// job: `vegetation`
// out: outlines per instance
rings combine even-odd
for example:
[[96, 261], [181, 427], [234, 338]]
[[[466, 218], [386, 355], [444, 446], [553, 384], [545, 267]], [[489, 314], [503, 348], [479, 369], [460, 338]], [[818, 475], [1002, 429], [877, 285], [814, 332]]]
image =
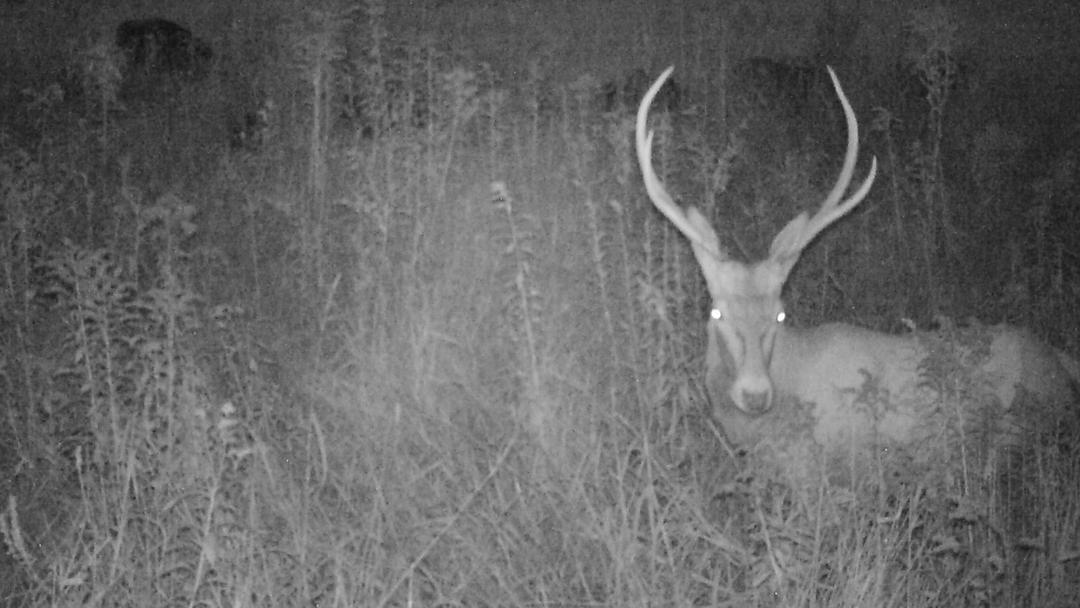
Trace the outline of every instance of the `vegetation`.
[[[904, 477], [890, 469], [849, 484], [815, 476], [797, 480], [731, 450], [702, 407], [705, 287], [685, 241], [647, 203], [631, 145], [632, 115], [601, 103], [605, 84], [587, 76], [564, 86], [539, 59], [514, 77], [450, 53], [435, 39], [389, 31], [382, 0], [369, 0], [353, 11], [298, 10], [284, 27], [241, 32], [214, 48], [215, 67], [199, 80], [164, 77], [131, 85], [106, 39], [86, 42], [64, 65], [5, 90], [0, 119], [0, 329], [1, 469], [0, 596], [10, 606], [632, 606], [1072, 606], [1080, 603], [1080, 458], [1071, 428], [993, 466], [964, 457]], [[810, 248], [792, 278], [788, 300], [800, 324], [842, 319], [881, 330], [953, 328], [951, 319], [1016, 322], [1074, 354], [1080, 345], [1077, 235], [1075, 148], [1048, 155], [1036, 171], [1023, 171], [1012, 135], [1000, 128], [979, 131], [970, 158], [950, 157], [959, 33], [947, 12], [912, 16], [914, 100], [886, 74], [838, 73], [858, 107], [861, 90], [889, 90], [896, 110], [861, 108], [865, 156], [876, 153], [882, 170], [867, 202]], [[843, 146], [834, 107], [811, 85], [806, 99], [764, 99], [753, 86], [719, 88], [710, 73], [679, 70], [679, 107], [655, 117], [657, 168], [672, 190], [711, 216], [732, 255], [755, 258], [794, 213], [821, 200], [835, 176]], [[928, 362], [927, 379], [958, 400], [976, 391], [946, 357]]]

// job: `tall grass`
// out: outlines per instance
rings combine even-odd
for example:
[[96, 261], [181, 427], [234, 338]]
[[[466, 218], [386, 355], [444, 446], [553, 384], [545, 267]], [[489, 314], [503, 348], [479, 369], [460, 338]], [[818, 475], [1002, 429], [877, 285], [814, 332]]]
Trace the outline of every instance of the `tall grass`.
[[[702, 407], [704, 286], [685, 242], [647, 203], [631, 146], [632, 116], [600, 110], [600, 84], [587, 78], [564, 87], [536, 60], [523, 82], [502, 81], [489, 67], [447, 55], [422, 36], [399, 43], [385, 31], [383, 3], [371, 0], [359, 12], [307, 12], [280, 29], [270, 128], [256, 149], [229, 149], [203, 121], [229, 104], [206, 99], [207, 89], [225, 95], [222, 79], [116, 111], [105, 89], [87, 106], [41, 95], [19, 110], [66, 134], [67, 145], [25, 134], [1, 140], [3, 317], [0, 389], [7, 405], [0, 445], [4, 496], [0, 588], [7, 605], [230, 605], [234, 606], [549, 605], [1075, 605], [1078, 456], [1065, 439], [1022, 454], [1020, 474], [1000, 477], [897, 476], [883, 453], [877, 476], [854, 484], [791, 477], [731, 450]], [[943, 168], [943, 146], [916, 143], [886, 124], [874, 135], [886, 168], [873, 200], [809, 251], [791, 287], [805, 323], [854, 316], [882, 329], [901, 316], [963, 315], [964, 294], [947, 288], [971, 238], [944, 246], [936, 222], [956, 219], [961, 199]], [[698, 201], [734, 255], [760, 253], [780, 225], [826, 190], [836, 169], [829, 137], [785, 128], [787, 116], [734, 93], [712, 106], [731, 115], [700, 114], [689, 107], [655, 117], [657, 168], [680, 200]], [[1008, 236], [1015, 241], [1006, 291], [987, 307], [1049, 331], [1076, 300], [1075, 264], [1057, 227], [1076, 221], [1058, 202], [1074, 188], [1066, 171], [1044, 175], [1029, 213]], [[960, 395], [973, 391], [943, 357], [927, 374]], [[932, 115], [947, 121], [947, 105], [939, 97]]]

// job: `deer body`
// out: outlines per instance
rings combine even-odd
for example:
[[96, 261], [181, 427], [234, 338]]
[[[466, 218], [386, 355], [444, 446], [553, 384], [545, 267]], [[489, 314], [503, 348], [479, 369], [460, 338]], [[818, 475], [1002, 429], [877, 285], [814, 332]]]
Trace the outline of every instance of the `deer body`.
[[[636, 148], [646, 187], [653, 204], [689, 239], [712, 299], [708, 331], [706, 386], [714, 415], [734, 442], [749, 446], [764, 443], [842, 454], [870, 446], [893, 449], [932, 462], [959, 442], [993, 449], [1022, 442], [1024, 433], [1054, 429], [1063, 416], [1076, 416], [1076, 364], [1026, 331], [1009, 325], [892, 335], [837, 322], [804, 329], [788, 325], [780, 292], [803, 249], [823, 230], [862, 202], [877, 175], [875, 158], [864, 181], [849, 198], [843, 199], [855, 170], [859, 129], [853, 111], [832, 70], [828, 70], [844, 112], [848, 130], [847, 150], [838, 180], [816, 214], [800, 213], [776, 235], [766, 258], [751, 264], [727, 257], [710, 222], [692, 206], [685, 211], [674, 202], [653, 170], [651, 158], [652, 132], [646, 129], [648, 110], [657, 91], [671, 73], [670, 67], [648, 90], [637, 113]], [[810, 452], [796, 448], [784, 466], [801, 467]]]
[[[714, 416], [734, 442], [747, 446], [767, 434], [783, 417], [790, 426], [793, 410], [800, 402], [808, 411], [804, 436], [812, 438], [815, 444], [832, 450], [858, 446], [884, 445], [903, 446], [931, 439], [948, 419], [960, 413], [948, 410], [948, 397], [936, 388], [925, 367], [932, 352], [927, 344], [944, 339], [930, 334], [893, 336], [842, 323], [831, 323], [809, 328], [785, 327], [777, 333], [773, 357], [768, 369], [776, 394], [774, 407], [759, 414], [746, 413], [735, 405], [729, 394], [735, 376], [721, 339], [710, 329], [707, 355], [706, 385]], [[1063, 355], [1047, 346], [1027, 331], [1006, 324], [972, 330], [983, 335], [987, 351], [977, 354], [962, 348], [953, 355], [974, 365], [964, 372], [975, 393], [969, 399], [982, 402], [982, 408], [968, 413], [967, 425], [981, 427], [993, 425], [1002, 443], [1013, 443], [1031, 418], [1054, 418], [1053, 407], [1073, 403], [1073, 378], [1059, 360]]]
[[[852, 434], [868, 438], [873, 434], [870, 412], [859, 413], [853, 406], [860, 388], [871, 378], [897, 399], [918, 390], [905, 380], [915, 377], [921, 356], [915, 340], [882, 336], [861, 328], [844, 324], [828, 324], [811, 328], [783, 327], [778, 333], [769, 372], [776, 395], [776, 406], [762, 413], [748, 413], [739, 409], [728, 396], [733, 377], [722, 355], [723, 351], [715, 331], [710, 331], [706, 383], [714, 417], [722, 424], [732, 440], [742, 444], [750, 443], [775, 416], [781, 416], [794, 401], [802, 402], [813, 408], [814, 426], [807, 431], [822, 445], [846, 443]], [[898, 409], [879, 421], [880, 433], [897, 441], [909, 436], [917, 422], [909, 412]]]

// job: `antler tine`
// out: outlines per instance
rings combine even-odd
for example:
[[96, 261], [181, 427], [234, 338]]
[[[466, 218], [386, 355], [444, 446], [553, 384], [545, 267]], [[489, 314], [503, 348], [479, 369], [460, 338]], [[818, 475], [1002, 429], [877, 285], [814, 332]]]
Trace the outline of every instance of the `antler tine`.
[[647, 192], [655, 207], [681, 232], [696, 245], [718, 259], [724, 258], [714, 245], [693, 227], [684, 211], [674, 202], [655, 173], [651, 159], [652, 144], [654, 132], [650, 129], [646, 129], [649, 110], [656, 94], [673, 72], [675, 66], [671, 66], [660, 75], [647, 92], [637, 111], [635, 136], [638, 159], [643, 175]]
[[857, 158], [858, 146], [858, 124], [853, 110], [843, 90], [835, 73], [831, 67], [826, 67], [844, 111], [848, 133], [847, 149], [841, 172], [834, 186], [823, 202], [818, 212], [811, 218], [803, 231], [799, 249], [810, 243], [819, 232], [850, 211], [861, 202], [868, 192], [876, 176], [877, 165], [876, 156], [872, 158], [872, 163], [868, 176], [853, 195], [844, 201], [840, 200], [850, 184]]

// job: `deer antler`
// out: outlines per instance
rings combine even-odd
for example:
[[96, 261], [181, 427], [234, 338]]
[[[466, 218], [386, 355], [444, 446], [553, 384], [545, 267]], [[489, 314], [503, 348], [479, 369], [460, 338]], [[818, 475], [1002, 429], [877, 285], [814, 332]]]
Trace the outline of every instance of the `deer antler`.
[[657, 93], [673, 72], [675, 66], [671, 66], [661, 74], [647, 92], [638, 109], [636, 120], [636, 149], [640, 166], [642, 170], [647, 192], [655, 207], [693, 243], [718, 260], [723, 260], [726, 256], [722, 255], [715, 243], [715, 239], [703, 234], [693, 226], [687, 214], [672, 199], [655, 173], [651, 159], [653, 131], [646, 128], [649, 109]]
[[794, 219], [776, 237], [770, 250], [770, 257], [776, 260], [784, 260], [797, 257], [806, 246], [824, 229], [850, 211], [862, 201], [869, 191], [876, 176], [877, 165], [876, 157], [872, 157], [872, 164], [868, 175], [855, 193], [848, 199], [840, 201], [848, 187], [854, 172], [858, 149], [858, 124], [852, 108], [832, 68], [827, 69], [844, 111], [847, 126], [848, 138], [845, 157], [841, 172], [835, 184], [814, 216], [809, 218], [805, 212]]

